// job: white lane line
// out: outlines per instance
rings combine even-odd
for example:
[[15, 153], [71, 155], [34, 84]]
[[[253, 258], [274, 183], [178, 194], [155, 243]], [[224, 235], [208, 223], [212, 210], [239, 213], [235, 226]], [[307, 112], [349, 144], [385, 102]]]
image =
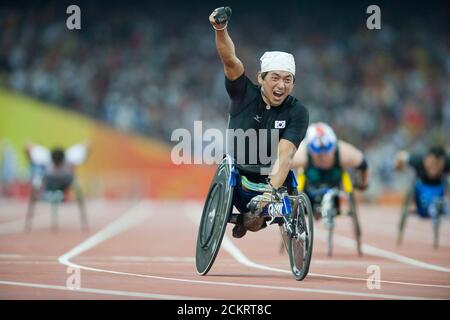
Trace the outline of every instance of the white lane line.
[[[234, 258], [240, 263], [247, 266], [258, 269], [277, 272], [287, 273], [291, 273], [291, 271], [271, 267], [253, 262], [242, 253], [225, 234], [222, 244], [224, 249]], [[419, 286], [430, 287], [445, 288], [449, 289], [450, 285], [438, 285], [428, 284], [414, 283], [394, 281], [384, 280], [373, 280], [382, 283], [398, 284], [400, 285]], [[368, 280], [364, 278], [351, 277], [332, 275], [313, 273], [309, 273], [308, 276], [312, 276], [348, 280], [362, 281], [366, 282]], [[199, 223], [197, 215], [189, 214], [189, 217], [197, 224]], [[355, 245], [353, 243], [353, 248]]]
[[225, 286], [232, 287], [264, 289], [272, 290], [298, 292], [317, 293], [342, 296], [368, 297], [369, 298], [403, 300], [443, 300], [445, 299], [410, 296], [389, 295], [379, 294], [374, 294], [355, 292], [347, 291], [331, 290], [313, 289], [293, 287], [279, 286], [261, 285], [240, 283], [228, 282], [220, 282], [196, 280], [176, 278], [158, 276], [124, 272], [90, 267], [72, 263], [71, 266], [85, 270], [106, 273], [114, 274], [161, 280], [178, 282], [199, 284], [200, 285]]
[[[236, 247], [230, 239], [225, 235], [222, 243], [223, 249], [227, 251], [230, 255], [240, 263], [244, 265], [252, 268], [264, 270], [269, 271], [285, 273], [291, 273], [291, 271], [286, 270], [272, 267], [256, 263], [252, 261]], [[417, 286], [431, 287], [444, 288], [449, 289], [450, 287], [449, 285], [436, 285], [428, 284], [412, 283], [395, 281], [383, 280], [374, 280], [383, 283], [396, 284], [400, 285]], [[309, 272], [308, 275], [309, 276], [347, 280], [362, 281], [367, 282], [367, 279], [363, 278], [340, 276], [323, 274], [313, 273]], [[199, 223], [199, 216], [192, 212], [188, 212], [188, 216], [197, 226]]]
[[108, 295], [123, 296], [143, 298], [157, 299], [178, 300], [192, 300], [205, 299], [207, 298], [194, 297], [190, 297], [174, 295], [169, 295], [146, 293], [126, 291], [111, 290], [88, 288], [72, 289], [67, 287], [55, 285], [38, 284], [34, 283], [22, 282], [4, 281], [0, 281], [0, 285], [13, 286], [28, 287], [46, 289], [58, 290], [74, 292], [74, 293], [78, 292]]
[[[431, 222], [422, 219], [412, 215], [408, 220], [404, 235], [405, 242], [413, 240], [422, 245], [429, 245], [432, 243]], [[393, 244], [397, 240], [392, 237], [397, 235], [397, 220], [393, 221], [392, 219], [386, 219], [386, 217], [374, 217], [374, 214], [369, 214], [373, 216], [365, 215], [365, 224], [370, 224], [370, 229], [378, 235], [391, 238]], [[448, 225], [442, 223], [440, 231], [440, 247], [450, 246], [450, 234], [444, 233], [448, 230]], [[323, 230], [324, 224], [317, 226]], [[342, 220], [340, 216], [338, 220]]]
[[[74, 263], [69, 260], [76, 256], [77, 256], [84, 252], [93, 248], [99, 244], [131, 228], [147, 219], [149, 215], [154, 212], [152, 204], [145, 201], [141, 201], [130, 209], [124, 214], [80, 244], [58, 258], [59, 263], [64, 265], [82, 269], [97, 271], [92, 268], [86, 268]], [[205, 298], [191, 297], [190, 299], [207, 299]], [[151, 295], [164, 297], [164, 295], [151, 294]], [[188, 299], [187, 297], [182, 297], [182, 299]], [[175, 295], [170, 297], [176, 297]]]
[[[240, 263], [246, 266], [258, 269], [277, 272], [286, 273], [291, 273], [291, 271], [277, 268], [275, 268], [253, 262], [242, 253], [232, 242], [226, 235], [223, 240], [223, 248]], [[450, 286], [446, 285], [436, 285], [415, 283], [401, 282], [396, 281], [380, 280], [373, 280], [382, 283], [399, 284], [403, 285], [420, 286], [433, 287], [446, 288], [450, 288]], [[341, 276], [322, 274], [313, 273], [309, 273], [308, 276], [324, 277], [329, 278], [333, 278], [347, 280], [355, 280], [367, 282], [367, 279], [361, 278]]]
[[[153, 212], [151, 202], [150, 204], [143, 201], [135, 205], [124, 214], [77, 246], [58, 258], [58, 261], [62, 264], [69, 266], [75, 265], [69, 261], [72, 258], [79, 255], [84, 252], [113, 237], [129, 229], [148, 218], [149, 214]], [[150, 211], [148, 207], [144, 209], [144, 205], [150, 206]]]
[[[361, 248], [364, 254], [368, 254], [374, 256], [380, 257], [398, 262], [420, 268], [425, 269], [442, 272], [450, 273], [450, 269], [448, 268], [428, 263], [401, 255], [394, 252], [382, 249], [363, 243], [362, 244]], [[334, 236], [335, 243], [343, 247], [348, 248], [354, 249], [356, 245], [355, 240], [347, 237], [336, 234]], [[325, 232], [319, 229], [318, 229], [315, 235], [325, 237]]]
[[[419, 300], [430, 299], [423, 297], [400, 296], [394, 295], [383, 295], [331, 290], [326, 290], [291, 287], [249, 284], [228, 282], [221, 282], [207, 281], [173, 278], [125, 272], [95, 268], [80, 265], [69, 261], [72, 258], [76, 256], [77, 252], [82, 252], [78, 246], [73, 249], [59, 258], [59, 262], [65, 265], [86, 270], [98, 272], [114, 274], [161, 280], [203, 285], [222, 286], [263, 289], [284, 291], [299, 292], [318, 293], [342, 296], [348, 296], [365, 297], [383, 299], [408, 299]], [[111, 237], [108, 232], [104, 232], [105, 229], [114, 231], [117, 235], [119, 227], [115, 226], [117, 221], [116, 220], [80, 245], [86, 250]], [[103, 241], [97, 235], [99, 233], [103, 234]], [[118, 220], [122, 220], [120, 217]], [[93, 238], [95, 240], [89, 240]]]
[[[283, 269], [275, 268], [253, 262], [242, 253], [226, 235], [224, 237], [222, 244], [224, 249], [233, 257], [240, 263], [244, 265], [252, 268], [270, 271], [284, 273], [291, 273], [291, 271]], [[385, 283], [403, 285], [414, 286], [433, 287], [450, 289], [450, 285], [437, 285], [416, 283], [402, 282], [397, 281], [381, 280], [374, 280], [372, 280], [381, 283]], [[331, 278], [346, 280], [362, 281], [367, 282], [367, 279], [363, 278], [351, 277], [332, 275], [322, 274], [309, 272], [307, 276]]]

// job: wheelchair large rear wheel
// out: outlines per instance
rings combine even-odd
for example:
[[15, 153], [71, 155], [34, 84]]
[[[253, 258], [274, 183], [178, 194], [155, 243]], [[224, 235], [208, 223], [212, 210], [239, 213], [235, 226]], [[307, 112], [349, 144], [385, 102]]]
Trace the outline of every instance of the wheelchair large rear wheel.
[[409, 208], [412, 203], [413, 203], [415, 195], [415, 190], [413, 186], [408, 192], [406, 195], [403, 205], [399, 223], [398, 226], [397, 245], [401, 245], [403, 240], [405, 225], [406, 227], [406, 223], [409, 213]]
[[228, 218], [232, 208], [233, 188], [230, 184], [229, 181], [233, 164], [231, 159], [228, 155], [222, 161], [217, 170], [210, 187], [203, 210], [198, 233], [196, 249], [196, 267], [198, 275], [206, 275], [212, 266], [219, 251], [224, 234], [226, 229]]
[[355, 237], [356, 244], [357, 248], [357, 252], [359, 256], [362, 256], [361, 241], [361, 229], [358, 215], [357, 210], [356, 201], [355, 197], [353, 193], [349, 194], [350, 213], [352, 221]]

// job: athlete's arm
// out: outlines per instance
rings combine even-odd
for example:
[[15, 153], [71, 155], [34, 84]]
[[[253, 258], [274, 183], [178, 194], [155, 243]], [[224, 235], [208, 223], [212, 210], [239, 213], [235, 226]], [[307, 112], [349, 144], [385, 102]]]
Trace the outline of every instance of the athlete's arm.
[[293, 169], [304, 168], [306, 167], [308, 161], [307, 152], [307, 144], [305, 140], [303, 140], [300, 145], [293, 158], [292, 167]]
[[359, 166], [363, 160], [364, 156], [363, 152], [358, 149], [349, 143], [345, 142], [346, 141], [339, 140], [338, 143], [340, 159], [340, 163], [343, 169], [355, 168]]
[[89, 156], [91, 143], [89, 142], [84, 142], [86, 143], [82, 143], [74, 145], [69, 148], [65, 151], [65, 157], [67, 162], [74, 166], [78, 166], [82, 164], [87, 160], [88, 156]]
[[209, 17], [209, 20], [215, 29], [215, 37], [216, 47], [221, 60], [224, 66], [224, 71], [225, 75], [228, 79], [232, 81], [238, 79], [244, 72], [244, 67], [241, 61], [237, 57], [235, 53], [235, 47], [233, 42], [227, 31], [227, 23], [223, 24], [217, 24], [214, 18], [217, 13], [217, 9], [215, 9]]
[[25, 151], [28, 159], [32, 164], [37, 165], [45, 165], [51, 162], [51, 151], [46, 148], [40, 145], [31, 143], [32, 142], [28, 142], [25, 146]]
[[343, 169], [353, 168], [359, 171], [360, 175], [361, 182], [361, 188], [364, 188], [368, 186], [368, 177], [369, 177], [367, 161], [366, 160], [363, 152], [352, 145], [344, 141], [340, 140], [338, 142], [340, 159], [340, 163]]
[[278, 157], [273, 168], [270, 178], [271, 183], [276, 189], [282, 186], [290, 170], [294, 164], [294, 157], [298, 148], [301, 147], [301, 143], [305, 136], [309, 123], [309, 114], [307, 109], [299, 103], [291, 108], [290, 120], [287, 127], [281, 137], [278, 146]]
[[290, 141], [285, 139], [280, 139], [278, 146], [278, 157], [275, 163], [272, 171], [269, 177], [271, 185], [276, 189], [280, 188], [283, 184], [286, 179], [290, 169], [292, 168], [293, 160], [295, 153], [297, 149], [294, 144]]

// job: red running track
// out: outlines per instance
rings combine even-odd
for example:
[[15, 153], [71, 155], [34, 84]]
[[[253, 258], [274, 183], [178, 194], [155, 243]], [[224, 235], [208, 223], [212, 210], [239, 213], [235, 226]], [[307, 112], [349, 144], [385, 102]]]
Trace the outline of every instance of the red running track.
[[[314, 249], [309, 276], [302, 282], [295, 281], [289, 271], [288, 255], [280, 253], [280, 237], [278, 227], [271, 226], [256, 233], [248, 233], [243, 239], [232, 239], [229, 225], [216, 262], [207, 276], [196, 275], [194, 262], [197, 227], [203, 203], [191, 202], [170, 202], [143, 200], [137, 202], [94, 200], [87, 203], [90, 226], [89, 233], [81, 233], [76, 205], [69, 203], [61, 207], [59, 232], [55, 233], [50, 230], [50, 210], [48, 204], [42, 203], [38, 205], [32, 231], [28, 233], [23, 232], [26, 203], [1, 199], [0, 204], [0, 299], [270, 299], [450, 299], [450, 222], [445, 218], [441, 230], [441, 246], [434, 251], [432, 244], [431, 223], [413, 216], [409, 218], [403, 245], [399, 247], [395, 245], [400, 208], [369, 205], [360, 205], [360, 215], [365, 255], [357, 256], [349, 217], [339, 217], [336, 221], [334, 253], [332, 258], [326, 255], [326, 233], [322, 222], [315, 222]], [[367, 280], [374, 265], [380, 272], [379, 286], [369, 288]], [[69, 287], [75, 274], [78, 267], [80, 289]]]

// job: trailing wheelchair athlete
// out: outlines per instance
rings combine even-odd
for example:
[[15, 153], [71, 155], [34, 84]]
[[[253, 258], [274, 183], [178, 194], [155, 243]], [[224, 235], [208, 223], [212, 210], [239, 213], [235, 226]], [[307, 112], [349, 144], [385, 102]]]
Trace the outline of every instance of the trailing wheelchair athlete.
[[[328, 256], [332, 256], [333, 244], [333, 235], [335, 223], [335, 217], [341, 214], [341, 197], [346, 197], [349, 207], [348, 214], [352, 219], [358, 254], [362, 256], [361, 245], [361, 232], [354, 193], [354, 187], [363, 190], [367, 188], [368, 180], [368, 166], [363, 153], [349, 143], [337, 139], [335, 133], [329, 125], [319, 122], [310, 125], [307, 132], [305, 142], [301, 144], [294, 158], [294, 168], [298, 168], [299, 191], [303, 191], [308, 195], [313, 207], [314, 217], [318, 220], [322, 217], [328, 230], [328, 243], [327, 250]], [[350, 171], [357, 173], [356, 179], [360, 181], [354, 186], [351, 178]]]
[[[261, 57], [261, 69], [257, 76], [258, 85], [254, 85], [246, 75], [242, 62], [236, 57], [234, 44], [229, 35], [227, 29], [231, 15], [231, 8], [216, 8], [209, 17], [210, 22], [215, 30], [216, 47], [224, 67], [226, 89], [231, 101], [229, 109], [229, 131], [235, 132], [227, 147], [228, 153], [220, 165], [211, 185], [204, 208], [197, 243], [196, 266], [199, 274], [206, 274], [211, 266], [219, 248], [227, 222], [233, 223], [233, 237], [242, 239], [248, 231], [257, 232], [274, 221], [285, 227], [285, 233], [295, 240], [300, 228], [306, 228], [305, 234], [297, 237], [305, 237], [309, 240], [300, 258], [297, 254], [301, 245], [305, 246], [305, 242], [288, 241], [294, 256], [290, 263], [297, 261], [299, 265], [293, 265], [293, 272], [296, 280], [301, 280], [307, 275], [312, 246], [312, 226], [303, 220], [312, 221], [312, 215], [308, 213], [309, 203], [304, 195], [296, 195], [294, 175], [290, 171], [294, 154], [305, 135], [309, 120], [308, 111], [298, 100], [290, 95], [293, 89], [295, 80], [295, 58], [289, 53], [277, 51], [267, 52]], [[240, 213], [231, 214], [233, 204]]]
[[[395, 162], [395, 169], [401, 170], [408, 165], [413, 168], [415, 175], [411, 188], [407, 192], [403, 206], [398, 229], [397, 245], [401, 245], [407, 218], [411, 212], [415, 212], [420, 218], [431, 220], [433, 233], [433, 244], [434, 248], [439, 248], [439, 231], [442, 217], [448, 213], [448, 203], [445, 196], [449, 194], [448, 175], [450, 171], [450, 158], [447, 156], [444, 148], [440, 146], [434, 146], [429, 149], [426, 154], [415, 154], [411, 155], [406, 151], [401, 151], [396, 155]], [[411, 207], [415, 207], [415, 210], [411, 210]]]
[[26, 154], [31, 166], [32, 175], [31, 180], [31, 190], [30, 199], [25, 222], [25, 231], [30, 231], [35, 206], [37, 201], [42, 200], [50, 203], [52, 212], [51, 216], [53, 232], [58, 230], [57, 220], [59, 204], [66, 200], [70, 189], [74, 190], [80, 213], [81, 225], [83, 231], [87, 231], [88, 227], [87, 218], [82, 191], [76, 178], [75, 171], [76, 167], [84, 163], [88, 157], [89, 149], [89, 144], [77, 144], [72, 146], [66, 150], [57, 147], [50, 150], [40, 145], [30, 143], [25, 146]]

